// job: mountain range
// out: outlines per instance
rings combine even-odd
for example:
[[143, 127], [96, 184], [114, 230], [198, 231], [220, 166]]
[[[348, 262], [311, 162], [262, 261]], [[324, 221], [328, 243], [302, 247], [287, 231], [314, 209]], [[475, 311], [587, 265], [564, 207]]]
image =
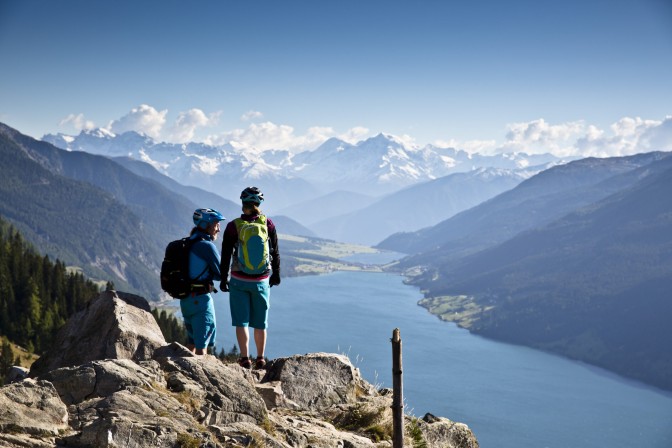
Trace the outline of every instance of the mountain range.
[[[201, 207], [217, 208], [230, 219], [241, 214], [240, 205], [198, 188], [183, 186], [161, 174], [149, 165], [123, 157], [113, 159], [79, 151], [65, 151], [45, 142], [36, 140], [0, 123], [0, 215], [8, 219], [40, 252], [82, 269], [89, 278], [111, 281], [118, 287], [156, 299], [161, 295], [158, 274], [166, 243], [187, 234], [193, 225], [191, 217], [195, 209]], [[310, 231], [287, 217], [275, 217], [286, 234], [307, 235]]]
[[672, 390], [672, 355], [668, 347], [672, 329], [667, 323], [672, 313], [672, 223], [672, 157], [671, 153], [650, 153], [620, 158], [580, 160], [549, 169], [523, 182], [515, 188], [433, 227], [414, 233], [393, 236], [381, 244], [384, 248], [413, 253], [395, 267], [413, 275], [411, 282], [425, 291], [424, 305], [444, 319], [453, 320], [475, 332], [498, 339], [537, 347], [594, 364]]
[[116, 135], [102, 129], [96, 129], [73, 136], [61, 134], [44, 136], [43, 140], [68, 151], [80, 151], [149, 164], [166, 176], [184, 185], [195, 186], [235, 200], [240, 189], [252, 183], [264, 190], [267, 200], [263, 206], [268, 213], [289, 216], [320, 237], [357, 243], [376, 244], [395, 232], [415, 230], [438, 222], [514, 186], [522, 180], [548, 167], [563, 161], [551, 155], [503, 154], [484, 156], [450, 148], [441, 148], [430, 145], [423, 147], [409, 145], [394, 136], [381, 134], [354, 144], [337, 139], [330, 139], [314, 150], [295, 153], [285, 150], [258, 150], [193, 143], [180, 145], [154, 141], [149, 137], [133, 132]]

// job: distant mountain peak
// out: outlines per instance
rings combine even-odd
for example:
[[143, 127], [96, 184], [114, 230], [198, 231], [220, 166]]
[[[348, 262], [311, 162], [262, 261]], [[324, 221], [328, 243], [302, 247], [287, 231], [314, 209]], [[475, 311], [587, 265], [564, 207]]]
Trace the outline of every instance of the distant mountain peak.
[[[260, 185], [282, 182], [284, 189], [290, 180], [299, 180], [304, 187], [308, 183], [321, 194], [345, 186], [353, 191], [366, 191], [373, 195], [386, 194], [417, 183], [439, 178], [453, 173], [464, 172], [483, 167], [518, 169], [542, 165], [559, 159], [550, 155], [524, 157], [520, 154], [489, 156], [469, 153], [453, 148], [439, 148], [432, 145], [418, 146], [401, 137], [381, 132], [376, 135], [353, 144], [338, 138], [330, 138], [314, 150], [295, 153], [285, 149], [261, 150], [232, 142], [217, 146], [194, 142], [179, 144], [155, 141], [149, 136], [132, 131], [116, 134], [101, 128], [81, 132], [78, 136], [46, 135], [42, 139], [66, 150], [75, 150], [113, 157], [124, 156], [144, 161], [180, 183], [193, 186], [224, 188], [229, 185], [237, 187], [251, 178]], [[287, 192], [287, 198], [297, 197], [297, 192]]]

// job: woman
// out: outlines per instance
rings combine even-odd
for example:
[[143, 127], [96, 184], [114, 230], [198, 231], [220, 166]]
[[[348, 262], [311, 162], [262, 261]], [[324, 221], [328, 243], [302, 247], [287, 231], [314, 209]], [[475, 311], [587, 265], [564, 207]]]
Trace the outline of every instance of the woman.
[[[236, 329], [236, 335], [240, 351], [239, 365], [248, 369], [252, 367], [252, 361], [249, 356], [249, 327], [254, 328], [254, 339], [257, 351], [254, 368], [261, 369], [265, 367], [265, 349], [267, 337], [267, 322], [270, 305], [270, 287], [280, 284], [280, 258], [276, 228], [272, 221], [263, 214], [258, 206], [264, 201], [263, 193], [256, 187], [248, 187], [243, 190], [240, 196], [243, 215], [228, 223], [223, 236], [221, 270], [224, 279], [220, 284], [222, 291], [229, 291], [232, 324]], [[225, 280], [231, 267], [231, 279]]]

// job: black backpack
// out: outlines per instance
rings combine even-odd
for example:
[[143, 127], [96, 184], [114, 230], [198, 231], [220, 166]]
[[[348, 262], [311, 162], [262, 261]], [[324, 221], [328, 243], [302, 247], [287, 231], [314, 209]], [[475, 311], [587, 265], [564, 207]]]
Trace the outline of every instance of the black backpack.
[[200, 294], [211, 291], [211, 283], [206, 285], [202, 283], [196, 284], [190, 279], [189, 272], [189, 255], [193, 244], [201, 240], [200, 238], [193, 239], [186, 237], [181, 239], [170, 242], [166, 248], [164, 259], [162, 263], [160, 276], [162, 289], [174, 298], [183, 299], [194, 293]]

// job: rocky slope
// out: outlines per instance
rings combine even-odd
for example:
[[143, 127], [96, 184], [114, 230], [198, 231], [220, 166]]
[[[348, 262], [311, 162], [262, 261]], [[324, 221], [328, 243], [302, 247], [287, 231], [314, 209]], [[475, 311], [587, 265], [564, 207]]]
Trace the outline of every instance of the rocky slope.
[[[102, 294], [85, 309], [71, 318], [58, 335], [52, 351], [33, 364], [29, 377], [0, 388], [0, 445], [4, 447], [47, 447], [70, 446], [121, 447], [237, 447], [248, 446], [291, 447], [391, 447], [392, 390], [378, 390], [361, 378], [359, 371], [342, 355], [315, 353], [272, 360], [265, 370], [250, 371], [233, 364], [225, 364], [213, 356], [196, 357], [177, 343], [166, 344], [144, 298], [109, 290]], [[466, 425], [428, 414], [423, 419], [406, 416], [406, 446], [477, 448], [479, 443]]]

